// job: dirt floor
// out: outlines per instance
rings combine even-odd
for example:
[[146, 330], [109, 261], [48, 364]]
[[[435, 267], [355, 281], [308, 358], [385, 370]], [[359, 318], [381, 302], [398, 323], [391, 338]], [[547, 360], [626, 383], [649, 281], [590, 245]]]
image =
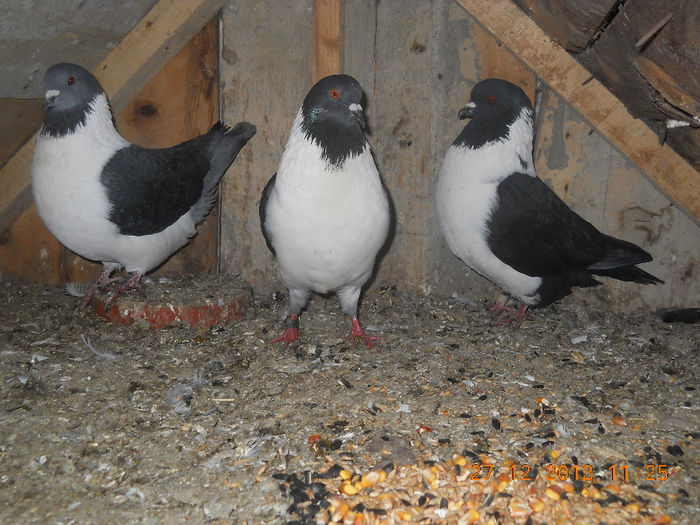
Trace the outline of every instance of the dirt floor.
[[[409, 293], [388, 285], [365, 297], [360, 314], [366, 330], [382, 337], [374, 350], [344, 338], [351, 326], [334, 299], [315, 297], [301, 319], [300, 342], [287, 348], [266, 343], [282, 333], [286, 293], [254, 298], [244, 319], [209, 328], [178, 326], [156, 330], [142, 322], [127, 326], [109, 323], [61, 287], [0, 284], [0, 523], [326, 523], [332, 520], [347, 523], [693, 523], [700, 513], [698, 342], [700, 325], [666, 324], [652, 313], [618, 314], [580, 306], [569, 300], [534, 313], [517, 328], [505, 326], [480, 303]], [[155, 281], [144, 288], [150, 299], [168, 287], [213, 296], [225, 292], [225, 280], [202, 278], [177, 283]]]

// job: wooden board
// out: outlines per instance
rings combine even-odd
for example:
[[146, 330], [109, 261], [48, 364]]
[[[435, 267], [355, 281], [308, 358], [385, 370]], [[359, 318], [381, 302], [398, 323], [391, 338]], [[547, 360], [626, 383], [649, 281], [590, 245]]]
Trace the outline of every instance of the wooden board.
[[[95, 73], [110, 98], [115, 113], [121, 111], [126, 103], [148, 83], [164, 64], [178, 52], [218, 11], [225, 0], [160, 0], [96, 69]], [[30, 140], [16, 152], [0, 171], [0, 233], [8, 228], [29, 204], [26, 190], [30, 183], [30, 171], [34, 141]]]
[[640, 121], [632, 117], [620, 101], [597, 80], [590, 80], [590, 74], [563, 49], [555, 43], [528, 17], [514, 6], [510, 0], [456, 0], [510, 49], [516, 51], [519, 59], [578, 111], [615, 146], [636, 164], [669, 196], [693, 217], [700, 218], [700, 185], [698, 181], [698, 172], [668, 146], [659, 144], [658, 136]]
[[618, 0], [512, 0], [516, 4], [535, 20], [540, 27], [552, 38], [567, 49], [576, 52], [582, 51], [589, 45], [610, 16], [611, 10], [617, 9]]
[[[217, 43], [218, 19], [214, 18], [196, 35], [115, 118], [118, 130], [128, 140], [146, 147], [167, 147], [206, 132], [217, 119], [218, 109], [218, 47]], [[61, 247], [44, 226], [32, 204], [7, 231], [4, 242], [0, 237], [0, 269], [7, 278], [24, 282], [71, 282], [84, 283], [94, 281], [102, 265], [84, 259]], [[190, 243], [158, 269], [157, 274], [215, 273], [217, 260], [217, 206], [198, 228], [198, 233]]]
[[0, 167], [2, 167], [17, 149], [30, 139], [43, 119], [43, 99], [0, 99]]
[[266, 245], [261, 232], [258, 211], [258, 204], [263, 187], [276, 171], [294, 119], [306, 94], [312, 85], [313, 29], [313, 1], [281, 2], [274, 0], [239, 0], [230, 3], [223, 12], [221, 70], [222, 92], [222, 119], [229, 125], [244, 119], [258, 126], [257, 133], [246, 146], [236, 160], [235, 172], [224, 179], [222, 189], [221, 224], [221, 272], [239, 275], [254, 286], [261, 293], [282, 288], [276, 277], [274, 260]]
[[329, 75], [342, 73], [343, 69], [343, 34], [344, 0], [315, 0], [313, 14], [313, 81], [315, 82]]
[[[618, 15], [613, 18], [606, 30], [592, 46], [580, 55], [581, 62], [605, 84], [634, 114], [648, 122], [663, 121], [668, 118], [682, 118], [700, 113], [700, 57], [696, 47], [700, 4], [697, 0], [676, 0], [671, 3], [666, 0], [628, 0]], [[638, 49], [635, 44], [669, 14], [673, 17]], [[662, 83], [656, 82], [660, 74], [667, 78]], [[679, 91], [685, 100], [679, 100]], [[671, 84], [675, 85], [670, 89], [666, 88]]]

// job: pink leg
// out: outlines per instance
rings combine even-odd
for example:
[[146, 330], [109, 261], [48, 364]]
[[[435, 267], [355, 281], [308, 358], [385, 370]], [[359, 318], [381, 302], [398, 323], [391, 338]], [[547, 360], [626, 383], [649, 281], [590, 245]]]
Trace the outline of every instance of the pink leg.
[[91, 285], [86, 294], [81, 304], [81, 308], [85, 308], [90, 302], [92, 298], [95, 288], [102, 288], [107, 286], [113, 283], [115, 280], [110, 278], [110, 275], [115, 269], [106, 265], [100, 273], [96, 281]]
[[513, 312], [514, 312], [514, 310], [503, 303], [499, 301], [495, 301], [491, 307], [489, 307], [489, 311], [493, 313], [493, 314], [497, 316], [504, 311]]
[[287, 323], [287, 327], [284, 333], [280, 337], [270, 341], [271, 345], [279, 342], [284, 342], [286, 348], [290, 343], [296, 340], [298, 336], [299, 323], [298, 319], [298, 315], [291, 315]]
[[352, 330], [350, 334], [345, 339], [359, 339], [363, 341], [368, 348], [373, 348], [374, 346], [371, 342], [379, 339], [379, 337], [371, 336], [365, 332], [362, 328], [360, 323], [357, 317], [352, 317], [351, 320], [352, 326]]
[[129, 280], [123, 285], [119, 289], [110, 299], [105, 308], [105, 311], [109, 311], [115, 303], [119, 297], [129, 290], [135, 290], [144, 296], [143, 292], [141, 288], [140, 282], [142, 275], [137, 272], [133, 272], [130, 276]]
[[528, 315], [527, 311], [529, 307], [522, 302], [517, 311], [510, 310], [513, 311], [503, 323], [510, 326], [514, 326], [517, 328]]

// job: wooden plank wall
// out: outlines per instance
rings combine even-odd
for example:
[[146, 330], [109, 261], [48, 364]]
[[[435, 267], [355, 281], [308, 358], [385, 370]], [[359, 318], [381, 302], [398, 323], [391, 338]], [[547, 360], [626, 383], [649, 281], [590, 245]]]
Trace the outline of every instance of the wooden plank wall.
[[[129, 140], [147, 147], [167, 147], [207, 131], [218, 116], [218, 41], [218, 19], [215, 18], [188, 43], [127, 106], [116, 118], [117, 128]], [[4, 280], [50, 283], [71, 282], [85, 283], [94, 280], [101, 266], [77, 256], [60, 245], [46, 229], [32, 204], [0, 238], [0, 269]], [[215, 209], [199, 228], [199, 234], [183, 249], [157, 271], [162, 274], [216, 272], [217, 213]]]
[[[495, 288], [452, 257], [440, 235], [434, 203], [434, 190], [443, 154], [463, 125], [456, 116], [476, 81], [493, 75], [519, 83], [532, 98], [536, 77], [453, 0], [382, 0], [355, 0], [343, 3], [341, 21], [344, 46], [338, 55], [343, 71], [358, 78], [367, 96], [365, 107], [371, 133], [369, 137], [382, 178], [391, 195], [395, 211], [395, 231], [371, 287], [392, 283], [402, 288], [479, 299], [495, 294]], [[296, 113], [314, 78], [313, 2], [233, 0], [224, 8], [221, 65], [222, 115], [229, 124], [244, 118], [258, 125], [258, 133], [243, 153], [240, 175], [225, 178], [222, 206], [222, 271], [241, 274], [260, 294], [283, 288], [276, 277], [274, 261], [266, 247], [260, 231], [257, 207], [263, 186], [276, 169]], [[657, 258], [645, 268], [671, 283], [663, 287], [644, 287], [607, 281], [605, 287], [573, 298], [607, 307], [627, 309], [693, 304], [699, 296], [693, 275], [698, 261], [698, 225], [678, 210], [649, 180], [555, 93], [545, 88], [535, 150], [538, 172], [570, 205], [598, 227], [642, 245]]]

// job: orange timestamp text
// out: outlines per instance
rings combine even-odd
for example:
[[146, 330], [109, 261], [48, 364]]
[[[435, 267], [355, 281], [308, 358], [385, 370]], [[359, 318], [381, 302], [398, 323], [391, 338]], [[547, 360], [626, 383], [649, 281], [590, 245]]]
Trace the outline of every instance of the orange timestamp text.
[[[540, 468], [524, 464], [510, 466], [512, 480], [534, 481], [540, 476], [549, 481], [593, 481], [595, 476], [593, 465], [587, 464], [580, 465], [554, 464], [547, 464]], [[631, 479], [642, 479], [648, 481], [665, 481], [669, 478], [668, 465], [654, 464], [649, 464], [637, 467], [625, 464], [617, 465], [612, 464], [606, 470], [612, 481], [620, 481], [627, 482]]]

